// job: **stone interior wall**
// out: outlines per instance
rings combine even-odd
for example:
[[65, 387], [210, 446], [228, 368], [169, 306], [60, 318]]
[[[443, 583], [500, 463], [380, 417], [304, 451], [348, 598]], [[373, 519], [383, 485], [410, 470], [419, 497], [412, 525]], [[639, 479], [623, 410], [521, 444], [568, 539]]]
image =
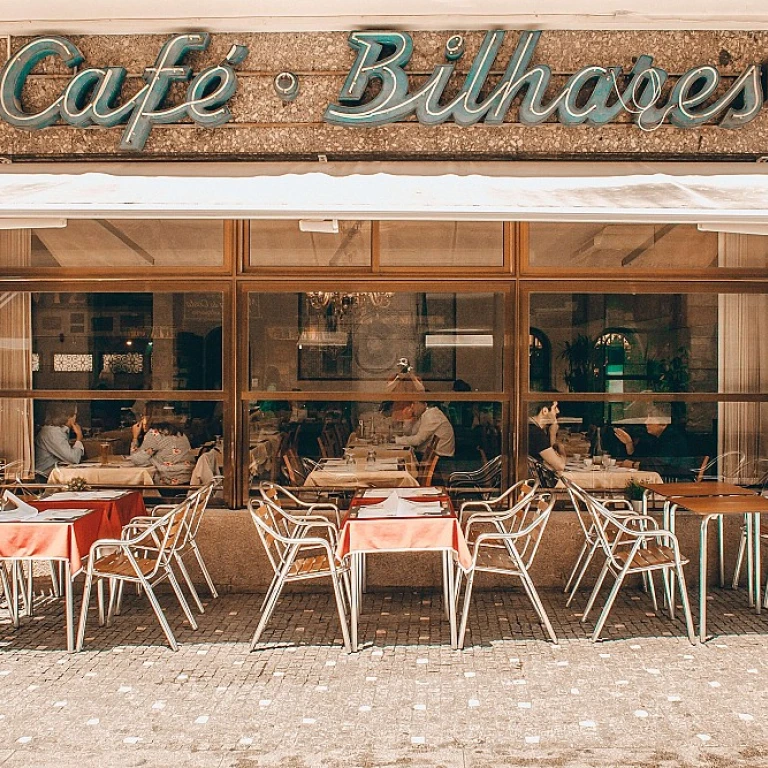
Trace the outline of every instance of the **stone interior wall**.
[[[233, 42], [249, 46], [249, 55], [239, 67], [238, 91], [231, 103], [234, 121], [213, 130], [188, 125], [154, 126], [143, 152], [119, 152], [120, 128], [75, 128], [59, 125], [31, 133], [0, 123], [0, 156], [13, 160], [58, 159], [313, 159], [323, 153], [330, 159], [665, 159], [730, 159], [750, 161], [768, 154], [768, 117], [765, 110], [755, 120], [740, 130], [725, 130], [712, 125], [686, 131], [667, 124], [652, 132], [639, 130], [625, 115], [612, 125], [567, 127], [554, 122], [532, 127], [519, 124], [513, 107], [504, 125], [463, 127], [450, 123], [428, 128], [411, 121], [377, 128], [346, 128], [324, 124], [321, 117], [327, 105], [335, 101], [355, 55], [347, 43], [347, 33], [241, 33], [213, 35], [208, 51], [188, 57], [195, 72], [208, 65], [222, 61]], [[700, 64], [716, 65], [723, 78], [720, 93], [750, 64], [762, 61], [768, 45], [768, 32], [656, 31], [546, 31], [539, 42], [533, 64], [547, 63], [553, 71], [552, 89], [560, 87], [571, 73], [590, 65], [631, 67], [636, 56], [646, 53], [673, 76]], [[129, 72], [126, 96], [141, 88], [143, 69], [153, 64], [166, 36], [71, 36], [85, 57], [85, 66], [124, 66]], [[45, 60], [35, 71], [23, 96], [27, 109], [49, 105], [70, 78], [60, 61]], [[444, 62], [443, 47], [453, 32], [413, 32], [414, 52], [409, 66], [412, 88], [423, 81], [435, 65]], [[273, 77], [284, 70], [299, 76], [300, 94], [293, 103], [282, 103], [273, 90]], [[446, 96], [457, 90], [481, 42], [483, 32], [467, 32], [466, 51]], [[509, 32], [488, 82], [491, 86], [502, 73], [518, 39], [518, 32]], [[9, 49], [16, 51], [30, 39], [13, 37]]]

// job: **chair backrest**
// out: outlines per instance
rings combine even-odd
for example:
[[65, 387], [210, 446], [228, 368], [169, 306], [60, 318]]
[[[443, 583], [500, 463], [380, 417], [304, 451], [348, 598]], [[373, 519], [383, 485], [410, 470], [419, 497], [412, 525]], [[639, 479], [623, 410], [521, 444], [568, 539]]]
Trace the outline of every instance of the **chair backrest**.
[[290, 441], [290, 435], [287, 433], [283, 433], [280, 437], [279, 443], [275, 449], [272, 458], [270, 474], [270, 479], [273, 481], [277, 480], [279, 474], [282, 470], [284, 453], [288, 449]]
[[215, 491], [220, 487], [223, 480], [222, 476], [215, 476], [210, 481], [191, 494], [189, 498], [192, 499], [189, 519], [187, 523], [188, 539], [195, 539], [210, 500]]
[[439, 441], [437, 435], [432, 435], [427, 441], [425, 445], [424, 449], [422, 453], [422, 463], [426, 464], [430, 461], [435, 454], [436, 448]]
[[276, 514], [277, 507], [268, 501], [263, 499], [251, 499], [248, 503], [248, 509], [270, 564], [276, 574], [280, 568], [287, 551], [287, 547], [283, 540], [284, 533], [278, 530], [279, 524]]
[[579, 486], [565, 476], [561, 478], [565, 487], [585, 538], [590, 541], [594, 541], [593, 520], [588, 507], [584, 498], [585, 491]]
[[734, 450], [725, 452], [715, 457], [708, 462], [700, 472], [702, 480], [715, 480], [729, 482], [738, 482], [741, 468], [743, 467], [746, 461], [746, 456], [740, 451]]
[[448, 481], [449, 487], [497, 487], [500, 485], [502, 473], [502, 456], [498, 455], [485, 463], [479, 469], [470, 471], [457, 471], [450, 474]]
[[705, 455], [703, 458], [698, 470], [697, 471], [695, 477], [695, 482], [701, 482], [704, 478], [705, 473], [710, 459], [709, 455]]
[[518, 534], [519, 538], [515, 539], [515, 547], [522, 562], [523, 567], [528, 570], [532, 564], [555, 502], [555, 494], [545, 492], [536, 495], [527, 503], [518, 504], [520, 508], [507, 522], [506, 527], [509, 532]]
[[437, 453], [433, 453], [429, 459], [423, 459], [419, 466], [418, 475], [417, 479], [420, 486], [430, 486], [432, 482], [435, 470], [440, 457]]
[[304, 482], [305, 478], [298, 456], [293, 448], [288, 448], [283, 455], [283, 459], [286, 471], [290, 484], [294, 486], [301, 486]]

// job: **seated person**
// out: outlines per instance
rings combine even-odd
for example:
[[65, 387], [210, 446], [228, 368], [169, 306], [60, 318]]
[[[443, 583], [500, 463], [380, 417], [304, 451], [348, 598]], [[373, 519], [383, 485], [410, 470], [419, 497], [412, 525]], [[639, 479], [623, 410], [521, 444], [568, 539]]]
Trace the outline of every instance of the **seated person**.
[[536, 461], [543, 462], [546, 467], [559, 472], [565, 469], [566, 461], [564, 449], [555, 441], [559, 427], [557, 417], [559, 413], [558, 401], [541, 402], [534, 405], [534, 414], [530, 419], [528, 427], [528, 454]]
[[410, 423], [406, 423], [406, 435], [396, 437], [395, 442], [400, 445], [405, 445], [413, 447], [419, 452], [423, 451], [427, 443], [433, 436], [437, 436], [436, 453], [442, 457], [452, 457], [455, 452], [455, 439], [453, 427], [447, 417], [439, 408], [432, 404], [428, 405], [422, 401], [415, 401], [410, 404], [409, 411], [413, 418]]
[[130, 461], [137, 466], [153, 466], [156, 471], [156, 482], [161, 485], [184, 485], [190, 482], [194, 464], [189, 441], [177, 426], [167, 422], [157, 422], [149, 427], [146, 415], [132, 427], [133, 439], [131, 445]]
[[[72, 403], [49, 403], [46, 409], [45, 422], [38, 434], [35, 441], [35, 467], [36, 471], [47, 478], [58, 462], [73, 464], [80, 464], [84, 454], [83, 435], [81, 427], [77, 422], [77, 406]], [[69, 439], [71, 429], [76, 439], [72, 445]]]
[[678, 426], [670, 424], [670, 418], [654, 412], [648, 418], [645, 424], [646, 433], [635, 439], [621, 427], [614, 428], [614, 434], [623, 445], [628, 457], [639, 459], [641, 469], [657, 472], [664, 477], [673, 477], [691, 479], [692, 458], [690, 455], [687, 440], [682, 430]]

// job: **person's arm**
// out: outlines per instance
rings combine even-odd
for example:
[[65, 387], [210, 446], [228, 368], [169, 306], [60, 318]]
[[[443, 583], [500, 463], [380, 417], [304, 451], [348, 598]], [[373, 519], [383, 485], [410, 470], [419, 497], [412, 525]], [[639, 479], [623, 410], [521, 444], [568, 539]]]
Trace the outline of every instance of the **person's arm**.
[[635, 450], [635, 444], [631, 436], [623, 429], [618, 427], [614, 429], [614, 433], [620, 442], [624, 445], [627, 455], [630, 456], [634, 454]]
[[542, 460], [551, 468], [561, 473], [565, 469], [566, 461], [565, 456], [558, 452], [554, 447], [543, 449], [539, 454]]
[[433, 417], [429, 410], [426, 410], [418, 421], [417, 429], [412, 434], [396, 438], [396, 444], [407, 445], [416, 448], [428, 440], [435, 432], [439, 421]]
[[134, 426], [134, 437], [131, 446], [130, 461], [137, 466], [148, 466], [152, 463], [151, 458], [157, 448], [157, 434], [151, 431], [146, 433], [140, 447], [138, 443], [138, 432], [135, 428], [141, 426], [138, 424]]

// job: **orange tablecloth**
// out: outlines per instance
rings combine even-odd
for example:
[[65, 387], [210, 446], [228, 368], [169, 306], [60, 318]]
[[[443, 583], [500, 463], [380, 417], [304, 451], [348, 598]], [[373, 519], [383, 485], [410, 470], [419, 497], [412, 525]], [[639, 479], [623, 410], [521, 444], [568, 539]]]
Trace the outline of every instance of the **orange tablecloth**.
[[122, 529], [132, 518], [146, 514], [146, 508], [141, 492], [131, 490], [113, 499], [90, 499], [88, 493], [66, 492], [67, 499], [57, 499], [55, 494], [51, 497], [32, 502], [32, 505], [41, 511], [51, 509], [91, 508], [102, 512], [102, 523], [99, 538], [118, 538]]
[[[88, 555], [91, 545], [101, 537], [104, 514], [102, 510], [94, 509], [78, 519], [68, 522], [27, 520], [22, 522], [0, 522], [0, 558], [10, 558], [65, 559], [69, 561], [72, 575], [76, 573], [82, 568], [82, 560]], [[74, 508], [76, 504], [70, 503], [69, 507]]]
[[[460, 565], [465, 569], [471, 566], [472, 558], [457, 519], [454, 514], [442, 516], [406, 517], [392, 518], [371, 518], [359, 519], [351, 517], [347, 520], [341, 530], [336, 554], [340, 560], [349, 554], [355, 553], [424, 551], [433, 550], [453, 550]], [[368, 504], [378, 503], [382, 499], [370, 498], [362, 499], [356, 498], [352, 506], [362, 506], [361, 502]], [[416, 501], [431, 501], [440, 500], [444, 497], [427, 496], [412, 499]]]

